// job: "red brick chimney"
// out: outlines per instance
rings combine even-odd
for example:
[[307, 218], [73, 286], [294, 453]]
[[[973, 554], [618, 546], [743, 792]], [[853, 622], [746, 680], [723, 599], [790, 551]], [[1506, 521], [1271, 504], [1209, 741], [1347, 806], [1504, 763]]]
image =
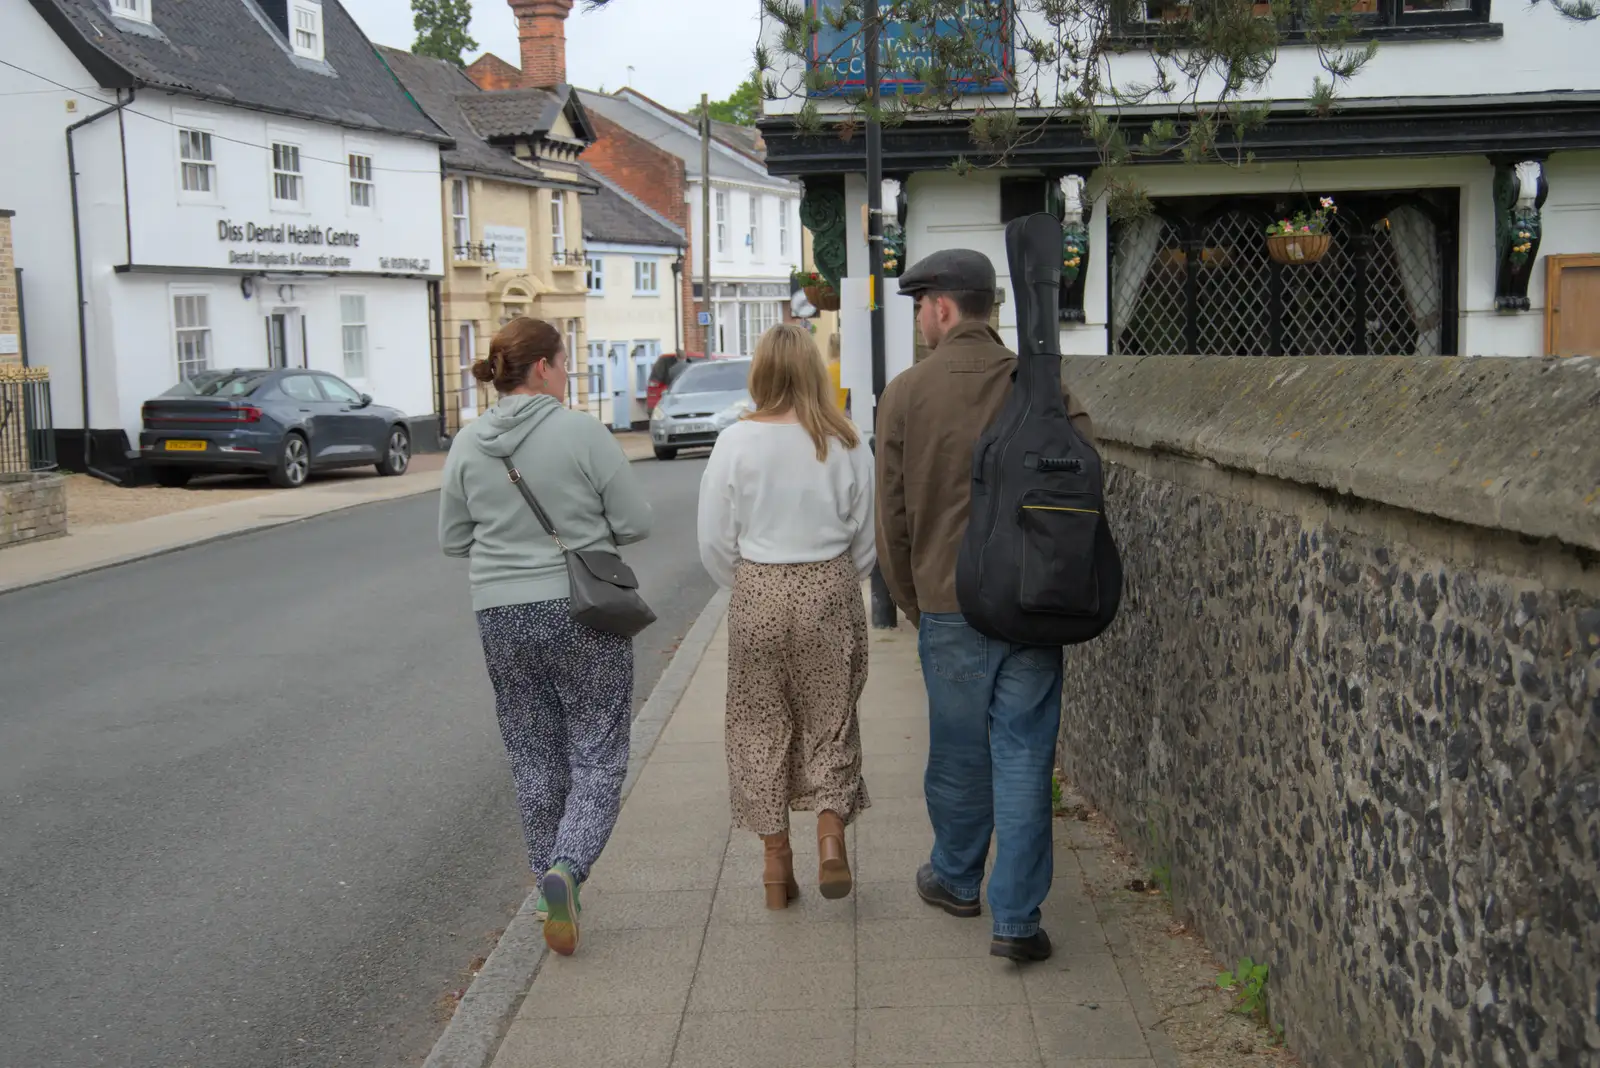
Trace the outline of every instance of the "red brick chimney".
[[566, 83], [565, 43], [564, 24], [574, 0], [507, 0], [517, 19], [521, 53], [521, 85], [525, 88], [546, 88]]

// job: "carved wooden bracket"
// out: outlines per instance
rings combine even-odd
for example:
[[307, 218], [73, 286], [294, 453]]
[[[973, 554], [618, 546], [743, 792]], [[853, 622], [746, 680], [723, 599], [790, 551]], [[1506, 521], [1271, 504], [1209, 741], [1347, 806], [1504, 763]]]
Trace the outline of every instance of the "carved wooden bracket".
[[[1083, 194], [1089, 175], [1076, 172], [1067, 172], [1059, 175], [1052, 175], [1047, 190], [1047, 210], [1063, 220], [1063, 234], [1059, 318], [1061, 322], [1085, 323], [1084, 295], [1090, 263], [1089, 222], [1093, 205]], [[1069, 197], [1063, 186], [1075, 175], [1082, 180], [1074, 195]]]
[[816, 269], [838, 292], [841, 288], [840, 280], [847, 270], [847, 253], [845, 219], [845, 201], [842, 178], [824, 176], [806, 180], [804, 193], [800, 207], [801, 222], [813, 234], [813, 257]]
[[1496, 309], [1503, 311], [1527, 311], [1532, 306], [1527, 294], [1542, 235], [1541, 208], [1549, 193], [1542, 160], [1512, 160], [1496, 159], [1494, 182], [1496, 237]]

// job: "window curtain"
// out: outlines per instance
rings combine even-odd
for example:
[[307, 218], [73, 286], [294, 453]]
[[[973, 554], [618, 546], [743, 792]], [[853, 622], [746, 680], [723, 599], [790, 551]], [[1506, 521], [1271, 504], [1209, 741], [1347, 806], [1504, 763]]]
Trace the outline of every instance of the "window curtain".
[[1122, 225], [1118, 232], [1113, 267], [1113, 295], [1111, 313], [1111, 352], [1121, 352], [1121, 339], [1134, 314], [1151, 265], [1158, 251], [1165, 222], [1155, 215], [1148, 215]]
[[1415, 207], [1401, 206], [1389, 214], [1391, 248], [1395, 251], [1406, 300], [1417, 331], [1417, 341], [1414, 356], [1439, 356], [1442, 343], [1443, 273], [1435, 226], [1425, 213]]

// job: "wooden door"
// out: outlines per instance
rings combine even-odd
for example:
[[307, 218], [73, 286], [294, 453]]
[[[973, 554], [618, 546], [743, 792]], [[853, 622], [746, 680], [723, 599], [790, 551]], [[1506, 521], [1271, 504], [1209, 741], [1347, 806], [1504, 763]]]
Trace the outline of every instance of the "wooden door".
[[1569, 254], [1546, 256], [1546, 279], [1545, 354], [1559, 356], [1600, 355], [1600, 254]]

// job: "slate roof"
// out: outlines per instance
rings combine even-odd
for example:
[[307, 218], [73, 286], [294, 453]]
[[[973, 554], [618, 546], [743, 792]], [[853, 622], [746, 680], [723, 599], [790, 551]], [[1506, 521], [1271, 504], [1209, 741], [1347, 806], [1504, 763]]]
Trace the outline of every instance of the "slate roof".
[[572, 104], [575, 133], [592, 142], [596, 136], [586, 114], [569, 87], [563, 85], [550, 89], [533, 88], [467, 93], [458, 97], [458, 102], [475, 130], [485, 139], [493, 140], [544, 136], [552, 127], [570, 100]]
[[[712, 133], [714, 138], [723, 142], [733, 148], [765, 163], [765, 142], [757, 128], [713, 120], [712, 125]], [[683, 114], [684, 120], [692, 123], [696, 121], [696, 116]]]
[[[657, 113], [620, 96], [579, 90], [580, 100], [586, 109], [602, 115], [633, 133], [684, 160], [687, 178], [696, 179], [700, 176], [700, 140], [697, 135], [683, 130], [676, 124], [681, 117], [674, 112]], [[763, 165], [735, 147], [741, 159], [730, 158], [726, 153], [713, 151], [711, 155], [712, 177], [741, 181], [760, 180]], [[788, 179], [772, 178], [773, 184], [788, 184]]]
[[105, 0], [30, 0], [38, 12], [104, 88], [149, 87], [256, 110], [446, 143], [449, 138], [405, 96], [369, 41], [337, 0], [322, 0], [326, 63], [320, 64], [294, 56], [280, 31], [252, 0], [152, 0], [153, 27], [110, 16]]
[[598, 194], [583, 201], [582, 215], [585, 242], [665, 246], [672, 248], [685, 248], [686, 243], [683, 231], [643, 205], [606, 177], [590, 169], [586, 173], [599, 184]]
[[[400, 49], [382, 46], [377, 49], [416, 104], [455, 140], [454, 147], [441, 152], [446, 169], [531, 182], [545, 180], [538, 172], [514, 159], [506, 149], [490, 144], [476, 117], [481, 114], [497, 122], [503, 136], [537, 136], [542, 130], [548, 130], [561, 110], [558, 96], [546, 90], [481, 91], [455, 63], [415, 55]], [[504, 134], [505, 130], [515, 127], [528, 127], [522, 134]], [[531, 121], [526, 116], [537, 112], [537, 117]]]

